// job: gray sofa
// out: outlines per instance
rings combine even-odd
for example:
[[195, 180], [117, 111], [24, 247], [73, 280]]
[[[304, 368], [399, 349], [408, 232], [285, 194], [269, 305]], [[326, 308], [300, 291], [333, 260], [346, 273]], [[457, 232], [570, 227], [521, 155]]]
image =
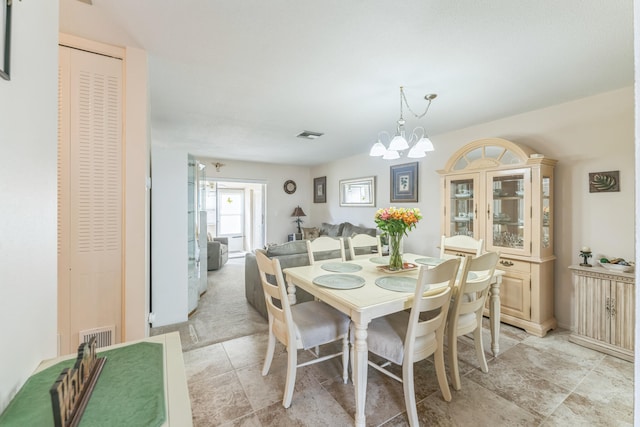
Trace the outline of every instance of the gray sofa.
[[219, 269], [227, 262], [228, 258], [228, 237], [216, 237], [211, 241], [207, 241], [207, 270], [210, 271]]
[[[306, 240], [300, 240], [270, 246], [266, 249], [257, 249], [256, 252], [262, 252], [270, 258], [278, 258], [282, 269], [299, 266], [310, 265], [306, 245]], [[248, 302], [267, 320], [266, 306], [255, 255], [254, 253], [246, 253], [245, 258], [245, 295]], [[376, 235], [376, 229], [355, 226], [346, 222], [341, 224], [333, 224], [323, 223], [320, 229], [320, 235], [326, 235], [330, 237], [343, 237], [347, 246], [347, 237], [360, 233]], [[296, 302], [313, 301], [313, 296], [301, 289], [296, 288]], [[341, 256], [337, 253], [325, 252], [318, 255], [317, 259], [327, 259]], [[346, 257], [350, 257], [347, 250]]]

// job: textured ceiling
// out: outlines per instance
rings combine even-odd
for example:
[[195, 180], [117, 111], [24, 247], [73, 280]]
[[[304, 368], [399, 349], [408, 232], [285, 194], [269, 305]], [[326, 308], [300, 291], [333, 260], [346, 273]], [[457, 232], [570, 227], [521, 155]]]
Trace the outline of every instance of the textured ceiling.
[[[154, 145], [180, 145], [194, 155], [223, 159], [239, 159], [289, 164], [312, 165], [367, 151], [381, 130], [393, 131], [399, 114], [399, 86], [403, 85], [411, 108], [423, 111], [426, 93], [438, 93], [426, 118], [418, 121], [405, 114], [409, 128], [419, 125], [426, 127], [437, 149], [437, 134], [627, 86], [633, 85], [633, 0], [486, 0], [411, 0], [400, 2], [373, 0], [297, 0], [224, 0], [94, 0], [91, 6], [76, 0], [60, 0], [60, 31], [104, 42], [139, 47], [148, 51], [152, 139]], [[317, 140], [295, 138], [303, 129], [325, 133]]]

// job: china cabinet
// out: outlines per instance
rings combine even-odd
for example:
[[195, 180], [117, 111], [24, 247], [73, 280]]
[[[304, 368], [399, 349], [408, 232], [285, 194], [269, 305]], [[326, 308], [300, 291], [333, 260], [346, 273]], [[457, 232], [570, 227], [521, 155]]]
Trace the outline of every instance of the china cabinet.
[[490, 138], [474, 141], [464, 146], [453, 155], [440, 173], [443, 187], [442, 233], [446, 236], [465, 235], [484, 240], [486, 250], [500, 252], [499, 269], [505, 271], [500, 291], [501, 311], [501, 321], [524, 329], [531, 334], [543, 336], [557, 325], [553, 312], [554, 276], [553, 231], [553, 177], [556, 161], [537, 153], [529, 147], [499, 138]]
[[633, 362], [634, 358], [635, 293], [635, 274], [609, 271], [599, 267], [586, 267], [573, 265], [569, 267], [573, 274], [574, 296], [574, 313], [575, 327], [568, 339], [573, 342]]

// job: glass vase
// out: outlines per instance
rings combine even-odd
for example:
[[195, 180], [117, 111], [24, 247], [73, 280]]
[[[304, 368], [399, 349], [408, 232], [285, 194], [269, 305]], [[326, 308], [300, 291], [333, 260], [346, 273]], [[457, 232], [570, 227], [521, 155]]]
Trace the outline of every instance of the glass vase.
[[389, 234], [389, 270], [399, 270], [403, 269], [402, 248], [402, 240], [403, 236], [402, 232], [397, 234]]

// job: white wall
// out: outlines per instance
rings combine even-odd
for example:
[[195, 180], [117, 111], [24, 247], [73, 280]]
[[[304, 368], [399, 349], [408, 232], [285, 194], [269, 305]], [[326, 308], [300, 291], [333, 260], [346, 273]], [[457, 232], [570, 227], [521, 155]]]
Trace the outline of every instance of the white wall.
[[0, 409], [0, 413], [42, 359], [55, 357], [57, 349], [56, 334], [57, 266], [56, 247], [57, 191], [56, 186], [57, 128], [58, 0], [43, 2], [13, 2], [11, 61], [11, 81], [0, 80], [0, 192], [2, 199], [0, 206], [0, 321]]
[[152, 311], [155, 316], [154, 327], [186, 321], [188, 316], [188, 258], [187, 235], [188, 231], [187, 214], [188, 203], [187, 194], [187, 169], [188, 163], [187, 152], [159, 147], [153, 147], [152, 154], [151, 220], [151, 261]]
[[[431, 137], [437, 150], [419, 162], [419, 203], [397, 204], [401, 206], [416, 206], [421, 208], [424, 218], [405, 240], [405, 250], [437, 256], [440, 233], [441, 191], [439, 176], [436, 171], [442, 168], [453, 153], [468, 142], [487, 137], [499, 137], [522, 143], [551, 158], [557, 159], [555, 195], [555, 253], [557, 257], [555, 279], [555, 314], [560, 327], [570, 328], [572, 323], [572, 282], [568, 266], [579, 262], [578, 251], [584, 245], [588, 245], [597, 254], [634, 259], [634, 205], [635, 183], [634, 160], [634, 89], [630, 87], [563, 104]], [[407, 158], [390, 162], [363, 154], [312, 168], [312, 177], [327, 176], [327, 204], [312, 204], [311, 214], [315, 223], [349, 221], [353, 223], [374, 226], [373, 218], [375, 210], [389, 205], [390, 164], [408, 163]], [[361, 177], [377, 175], [377, 208], [340, 208], [338, 201], [338, 183], [340, 179]], [[588, 172], [620, 170], [621, 191], [613, 193], [588, 193]]]

